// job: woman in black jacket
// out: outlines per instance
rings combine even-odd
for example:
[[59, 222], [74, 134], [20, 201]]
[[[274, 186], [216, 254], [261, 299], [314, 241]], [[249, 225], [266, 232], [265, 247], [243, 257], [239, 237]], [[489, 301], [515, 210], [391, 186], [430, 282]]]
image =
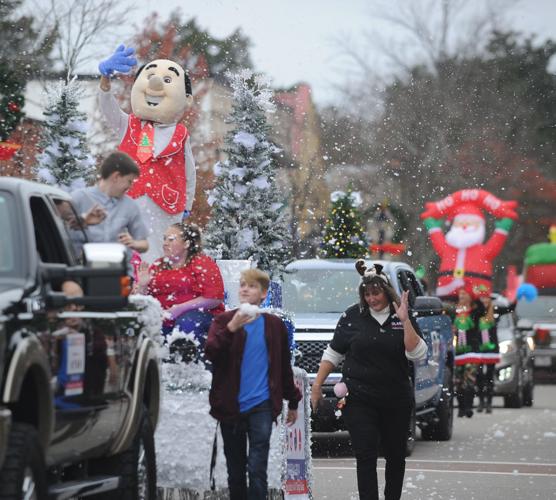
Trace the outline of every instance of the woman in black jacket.
[[379, 436], [386, 461], [386, 483], [384, 492], [386, 500], [398, 500], [401, 496], [405, 466], [406, 443], [413, 402], [413, 396], [408, 359], [421, 359], [427, 355], [427, 346], [419, 334], [419, 328], [408, 308], [408, 292], [403, 292], [400, 300], [378, 263], [367, 271], [363, 260], [356, 262], [356, 268], [362, 276], [359, 292], [360, 301], [346, 310], [338, 322], [333, 338], [323, 355], [317, 375], [312, 387], [311, 402], [315, 412], [322, 397], [321, 386], [333, 369], [343, 361], [343, 378], [348, 390], [343, 416], [351, 438], [357, 462], [357, 477], [360, 500], [378, 500], [378, 487], [376, 470]]

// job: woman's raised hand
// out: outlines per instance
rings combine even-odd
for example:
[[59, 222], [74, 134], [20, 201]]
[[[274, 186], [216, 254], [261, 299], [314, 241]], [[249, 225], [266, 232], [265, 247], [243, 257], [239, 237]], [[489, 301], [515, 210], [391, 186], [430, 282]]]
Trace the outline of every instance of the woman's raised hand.
[[151, 275], [149, 270], [150, 266], [149, 263], [143, 261], [139, 265], [137, 271], [137, 284], [139, 288], [145, 288], [148, 284], [151, 278]]
[[408, 302], [409, 291], [403, 291], [401, 296], [400, 305], [398, 306], [395, 302], [393, 303], [395, 311], [398, 317], [402, 323], [409, 319]]

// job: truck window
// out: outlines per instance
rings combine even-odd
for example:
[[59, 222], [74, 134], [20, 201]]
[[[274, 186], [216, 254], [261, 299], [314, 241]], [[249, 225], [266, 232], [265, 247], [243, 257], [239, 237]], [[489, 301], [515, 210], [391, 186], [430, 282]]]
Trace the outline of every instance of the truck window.
[[50, 197], [54, 210], [55, 215], [62, 224], [65, 230], [67, 236], [66, 240], [72, 243], [70, 250], [77, 261], [82, 262], [82, 257], [81, 252], [83, 243], [88, 241], [86, 233], [84, 231], [82, 226], [79, 221], [79, 216], [71, 202], [65, 199], [58, 198], [54, 196], [55, 197]]
[[415, 298], [418, 296], [422, 296], [423, 294], [422, 290], [416, 278], [410, 271], [404, 270], [400, 270], [397, 274], [401, 289], [405, 291], [409, 291], [409, 298], [408, 298], [410, 306], [413, 306], [415, 302]]
[[14, 205], [12, 196], [8, 193], [1, 192], [0, 195], [0, 234], [3, 236], [0, 239], [0, 277], [15, 276], [18, 265], [18, 255], [15, 249], [17, 246], [16, 242], [18, 241], [14, 232]]
[[30, 198], [30, 203], [36, 241], [37, 251], [42, 261], [46, 263], [57, 263], [71, 265], [68, 258], [67, 250], [60, 235], [59, 228], [45, 200], [39, 196], [35, 196]]

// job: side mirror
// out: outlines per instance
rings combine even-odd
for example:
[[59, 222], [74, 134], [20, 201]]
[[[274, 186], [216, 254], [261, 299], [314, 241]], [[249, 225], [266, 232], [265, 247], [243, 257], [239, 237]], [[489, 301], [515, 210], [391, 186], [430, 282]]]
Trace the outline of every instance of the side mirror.
[[516, 325], [518, 330], [523, 331], [532, 330], [533, 328], [533, 323], [532, 321], [528, 319], [523, 318], [518, 320], [517, 325]]
[[89, 243], [84, 245], [85, 266], [68, 267], [60, 264], [45, 264], [42, 275], [47, 282], [56, 281], [59, 285], [64, 281], [74, 280], [82, 284], [83, 296], [67, 297], [62, 292], [49, 292], [47, 302], [49, 306], [58, 308], [70, 304], [80, 305], [103, 309], [112, 309], [124, 307], [127, 303], [131, 288], [131, 281], [126, 246], [116, 243]]
[[84, 284], [84, 292], [86, 297], [95, 297], [118, 296], [122, 296], [122, 278], [128, 277], [128, 261], [126, 249], [124, 245], [117, 243], [88, 243], [83, 246], [84, 258], [84, 266], [86, 271], [88, 271]]
[[415, 300], [413, 308], [418, 314], [418, 316], [425, 316], [438, 315], [443, 313], [444, 309], [443, 305], [441, 301], [438, 297], [428, 296], [417, 296]]

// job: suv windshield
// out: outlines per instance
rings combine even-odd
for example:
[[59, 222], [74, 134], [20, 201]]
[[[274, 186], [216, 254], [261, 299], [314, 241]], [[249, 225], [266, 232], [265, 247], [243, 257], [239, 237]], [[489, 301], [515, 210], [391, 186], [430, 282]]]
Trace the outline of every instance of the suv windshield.
[[358, 301], [358, 295], [359, 275], [351, 269], [347, 270], [306, 269], [293, 270], [284, 276], [283, 299], [285, 309], [294, 313], [340, 313]]
[[556, 321], [556, 296], [539, 296], [538, 298], [531, 302], [524, 301], [522, 300], [517, 303], [516, 312], [519, 318], [525, 319], [529, 319], [533, 321], [549, 321], [553, 322]]
[[5, 192], [0, 192], [0, 233], [2, 236], [0, 239], [0, 278], [12, 278], [20, 275], [21, 271], [20, 267], [21, 263], [20, 254], [15, 251], [17, 244], [17, 236], [15, 232], [14, 221], [14, 201], [11, 195]]

